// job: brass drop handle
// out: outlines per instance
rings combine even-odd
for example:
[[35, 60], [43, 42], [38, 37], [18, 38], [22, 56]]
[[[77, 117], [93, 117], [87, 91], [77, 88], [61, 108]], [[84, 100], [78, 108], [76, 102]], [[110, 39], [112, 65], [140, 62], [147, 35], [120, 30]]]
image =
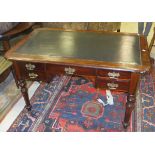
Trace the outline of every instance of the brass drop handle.
[[34, 70], [36, 66], [33, 64], [26, 64], [25, 66], [27, 70]]
[[117, 78], [121, 75], [119, 73], [115, 72], [109, 72], [108, 74], [109, 78]]
[[68, 67], [67, 69], [67, 66], [64, 70], [66, 74], [71, 75], [73, 75], [75, 71], [75, 69], [73, 68]]
[[32, 79], [34, 79], [38, 77], [38, 74], [33, 73], [29, 73], [29, 77]]
[[110, 89], [116, 89], [119, 85], [115, 83], [107, 83], [107, 85], [109, 88]]
[[146, 49], [142, 49], [143, 53], [144, 52], [148, 51]]

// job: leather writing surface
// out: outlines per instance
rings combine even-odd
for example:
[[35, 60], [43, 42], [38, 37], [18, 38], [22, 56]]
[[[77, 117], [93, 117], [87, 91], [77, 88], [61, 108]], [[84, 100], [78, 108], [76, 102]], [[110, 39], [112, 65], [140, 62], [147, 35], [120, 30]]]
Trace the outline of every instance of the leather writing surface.
[[69, 58], [75, 58], [92, 60], [110, 62], [118, 63], [137, 64], [141, 64], [141, 60], [139, 40], [139, 36], [137, 35], [129, 35], [109, 33], [105, 33], [85, 32], [76, 32], [66, 31], [56, 30], [58, 31], [50, 30], [40, 30], [42, 31], [37, 31], [31, 35], [30, 39], [29, 39], [20, 47], [15, 51], [18, 53], [30, 54], [37, 55], [48, 55], [49, 57], [56, 56], [64, 57]]

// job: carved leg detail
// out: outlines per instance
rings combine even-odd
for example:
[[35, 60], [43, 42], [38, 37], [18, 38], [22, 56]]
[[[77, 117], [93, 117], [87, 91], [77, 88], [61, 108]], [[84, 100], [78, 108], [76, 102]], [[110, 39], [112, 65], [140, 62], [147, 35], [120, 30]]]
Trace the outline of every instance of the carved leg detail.
[[28, 90], [26, 86], [26, 81], [24, 80], [18, 80], [18, 85], [21, 90], [21, 92], [24, 98], [26, 104], [26, 108], [29, 112], [31, 110], [31, 106], [28, 95]]
[[123, 126], [125, 129], [129, 126], [130, 122], [130, 120], [131, 114], [134, 108], [136, 99], [135, 95], [128, 95], [127, 100], [125, 114], [123, 125]]

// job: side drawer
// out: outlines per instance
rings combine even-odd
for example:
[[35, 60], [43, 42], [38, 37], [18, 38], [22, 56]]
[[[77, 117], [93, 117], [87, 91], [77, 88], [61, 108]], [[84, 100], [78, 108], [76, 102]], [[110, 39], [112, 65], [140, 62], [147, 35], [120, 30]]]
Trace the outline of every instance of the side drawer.
[[27, 80], [36, 81], [46, 81], [45, 66], [45, 64], [38, 63], [22, 62], [16, 62], [17, 65], [20, 73], [21, 78], [23, 78]]
[[39, 63], [25, 62], [17, 62], [18, 67], [22, 70], [25, 71], [40, 71], [44, 72], [45, 70], [45, 64]]
[[130, 79], [131, 77], [131, 72], [125, 71], [114, 70], [104, 69], [98, 69], [97, 72], [97, 76], [107, 77], [111, 79]]
[[115, 78], [115, 80], [99, 77], [97, 77], [96, 80], [96, 86], [99, 88], [107, 89], [111, 90], [115, 90], [120, 91], [128, 92], [130, 84], [130, 80], [116, 80]]
[[49, 75], [49, 73], [54, 74], [61, 74], [76, 75], [84, 75], [95, 76], [96, 74], [96, 69], [87, 67], [70, 66], [68, 65], [59, 65], [47, 64], [46, 66], [46, 70], [48, 73]]
[[27, 80], [34, 81], [46, 81], [46, 74], [42, 72], [36, 71], [30, 72], [26, 71], [28, 72], [21, 72], [21, 76]]

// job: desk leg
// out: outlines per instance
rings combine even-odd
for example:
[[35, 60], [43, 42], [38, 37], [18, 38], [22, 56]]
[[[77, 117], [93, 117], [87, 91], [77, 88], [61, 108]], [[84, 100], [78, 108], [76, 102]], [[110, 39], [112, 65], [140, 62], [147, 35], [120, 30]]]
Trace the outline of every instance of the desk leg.
[[26, 108], [29, 112], [31, 110], [31, 106], [28, 95], [28, 90], [26, 86], [26, 81], [22, 79], [20, 80], [18, 80], [18, 85], [21, 90], [21, 92], [24, 98], [26, 104]]
[[129, 95], [127, 96], [127, 100], [125, 114], [123, 125], [123, 126], [125, 129], [129, 126], [130, 122], [130, 118], [133, 110], [135, 106], [135, 103], [136, 99], [135, 95]]
[[125, 115], [123, 125], [125, 129], [129, 126], [130, 122], [131, 115], [133, 110], [135, 106], [136, 98], [136, 94], [137, 86], [139, 79], [139, 74], [137, 73], [132, 73], [131, 76], [131, 78], [129, 92], [127, 98], [126, 108], [125, 111]]

